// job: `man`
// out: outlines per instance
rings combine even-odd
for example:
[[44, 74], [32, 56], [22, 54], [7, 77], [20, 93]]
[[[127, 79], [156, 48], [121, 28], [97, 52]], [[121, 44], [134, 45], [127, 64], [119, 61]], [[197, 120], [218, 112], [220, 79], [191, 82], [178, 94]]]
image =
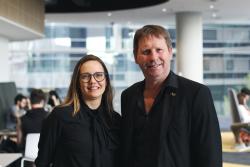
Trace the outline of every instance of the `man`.
[[16, 128], [16, 124], [17, 120], [18, 119], [26, 113], [27, 105], [27, 99], [24, 95], [20, 94], [17, 94], [15, 97], [14, 101], [14, 105], [11, 107], [10, 112], [7, 113], [7, 121], [6, 126], [9, 130], [10, 129], [14, 130]]
[[170, 69], [170, 62], [172, 58], [172, 46], [169, 34], [163, 27], [155, 25], [147, 25], [136, 31], [134, 38], [134, 55], [135, 61], [140, 67], [146, 79], [135, 84], [123, 91], [121, 98], [122, 126], [122, 143], [121, 166], [126, 167], [222, 167], [222, 159], [221, 140], [219, 126], [217, 117], [210, 91], [206, 86], [176, 75]]
[[40, 133], [41, 128], [43, 119], [47, 116], [48, 113], [44, 110], [45, 100], [45, 96], [44, 92], [40, 89], [34, 89], [31, 91], [30, 98], [31, 106], [31, 110], [28, 110], [26, 114], [17, 122], [17, 143], [20, 147], [21, 151], [24, 151], [27, 133]]

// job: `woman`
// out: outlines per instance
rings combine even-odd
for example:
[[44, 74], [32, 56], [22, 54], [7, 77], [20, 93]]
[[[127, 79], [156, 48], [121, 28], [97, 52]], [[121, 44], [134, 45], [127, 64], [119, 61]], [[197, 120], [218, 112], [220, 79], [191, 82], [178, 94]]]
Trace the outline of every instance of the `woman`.
[[53, 111], [45, 121], [40, 136], [38, 157], [35, 161], [36, 167], [47, 167], [51, 165], [54, 167], [115, 167], [117, 159], [116, 159], [119, 142], [120, 119], [120, 115], [114, 112], [112, 100], [113, 100], [112, 90], [107, 69], [101, 59], [93, 55], [87, 55], [79, 60], [79, 61], [75, 67], [66, 99], [60, 106], [55, 107]]

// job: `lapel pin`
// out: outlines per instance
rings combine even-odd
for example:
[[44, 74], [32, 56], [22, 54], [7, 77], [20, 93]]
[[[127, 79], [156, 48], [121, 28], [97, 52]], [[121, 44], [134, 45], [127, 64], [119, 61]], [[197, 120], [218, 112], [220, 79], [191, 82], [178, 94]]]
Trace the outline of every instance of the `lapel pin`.
[[171, 92], [170, 95], [172, 96], [176, 96], [176, 93], [175, 92]]

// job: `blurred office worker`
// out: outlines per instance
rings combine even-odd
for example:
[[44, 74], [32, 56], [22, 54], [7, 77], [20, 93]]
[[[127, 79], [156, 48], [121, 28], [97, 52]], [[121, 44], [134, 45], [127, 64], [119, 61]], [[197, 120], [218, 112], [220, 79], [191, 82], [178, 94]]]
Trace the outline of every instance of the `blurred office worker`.
[[6, 124], [6, 128], [8, 129], [15, 130], [16, 128], [17, 119], [18, 119], [22, 116], [26, 114], [27, 110], [27, 97], [22, 94], [17, 94], [14, 99], [14, 104], [11, 108], [9, 112], [7, 113]]
[[26, 114], [20, 118], [21, 119], [17, 121], [17, 143], [20, 147], [21, 151], [24, 151], [26, 141], [26, 137], [28, 133], [40, 133], [42, 125], [42, 121], [47, 117], [48, 114], [49, 113], [44, 110], [45, 100], [45, 93], [40, 89], [32, 89], [30, 96], [31, 108], [32, 109], [28, 110]]
[[[172, 57], [172, 46], [169, 34], [163, 27], [156, 25], [146, 25], [136, 31], [134, 38], [134, 54], [135, 62], [140, 66], [145, 78], [144, 80], [135, 84], [123, 91], [121, 98], [122, 126], [122, 132], [121, 145], [122, 149], [121, 162], [121, 167], [218, 167], [222, 167], [222, 155], [220, 131], [217, 117], [210, 91], [206, 86], [179, 76], [174, 73], [170, 70], [170, 64]], [[189, 39], [191, 43], [193, 39]]]
[[60, 105], [61, 103], [61, 99], [58, 94], [55, 90], [50, 90], [48, 94], [48, 102], [46, 106], [46, 107], [49, 112], [53, 110], [52, 109], [56, 106]]
[[113, 98], [109, 75], [105, 65], [101, 59], [93, 55], [87, 55], [79, 60], [74, 69], [68, 92], [65, 101], [60, 105], [55, 107], [47, 119], [45, 120], [40, 137], [38, 157], [35, 161], [36, 167], [47, 167], [52, 164], [53, 167], [117, 167], [117, 161], [116, 156], [118, 156], [117, 152], [119, 147], [120, 115], [113, 110]]
[[250, 98], [250, 90], [247, 88], [245, 87], [241, 89], [240, 93], [237, 94], [237, 98], [238, 98], [239, 105], [238, 108], [239, 106], [240, 117], [242, 121], [242, 122], [246, 123], [250, 123], [250, 110], [247, 103]]
[[247, 88], [245, 87], [241, 89], [241, 90], [237, 95], [238, 100], [239, 104], [238, 108], [239, 110], [239, 112], [240, 118], [244, 124], [245, 123], [247, 124], [241, 128], [239, 131], [239, 135], [238, 137], [239, 143], [237, 143], [239, 148], [241, 148], [246, 149], [246, 148], [250, 149], [250, 126], [248, 125], [250, 122], [250, 110], [248, 104], [248, 102], [250, 98], [250, 90]]

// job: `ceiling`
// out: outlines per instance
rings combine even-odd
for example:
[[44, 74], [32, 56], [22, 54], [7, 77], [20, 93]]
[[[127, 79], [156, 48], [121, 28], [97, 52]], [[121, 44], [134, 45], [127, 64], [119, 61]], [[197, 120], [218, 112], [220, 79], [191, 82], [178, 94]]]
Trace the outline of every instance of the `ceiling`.
[[87, 12], [95, 12], [102, 11], [117, 10], [130, 9], [134, 8], [150, 6], [169, 1], [170, 0], [45, 0], [45, 9], [46, 13], [66, 13]]
[[[83, 2], [90, 1], [100, 2], [103, 7], [105, 1], [112, 4], [106, 5], [106, 9], [99, 6], [96, 10], [91, 9], [87, 9], [89, 6], [81, 6], [73, 10], [71, 5], [67, 4], [61, 4], [62, 6], [56, 10], [56, 8], [52, 9], [52, 7], [47, 7], [50, 1], [50, 5], [59, 1], [64, 1], [62, 0], [44, 0], [47, 2], [46, 7], [46, 18], [45, 22], [48, 24], [69, 24], [74, 25], [83, 24], [87, 26], [89, 25], [93, 26], [98, 25], [108, 25], [117, 23], [123, 25], [128, 25], [159, 24], [166, 26], [175, 24], [175, 14], [178, 12], [187, 12], [192, 11], [201, 12], [203, 19], [203, 23], [225, 23], [250, 24], [250, 9], [249, 11], [250, 1], [248, 0], [180, 0], [170, 0], [166, 2], [154, 0], [157, 4], [150, 7], [146, 7], [130, 9], [127, 10], [122, 8], [124, 5], [121, 0], [86, 0]], [[144, 1], [146, 6], [150, 4], [152, 0], [122, 0], [128, 4], [125, 8], [129, 8], [129, 3], [134, 3], [142, 5]], [[114, 8], [109, 6], [117, 4], [121, 10], [114, 10]], [[80, 3], [84, 0], [66, 0], [68, 1], [72, 1]]]
[[[55, 25], [60, 24], [74, 26], [82, 25], [91, 27], [96, 26], [103, 26], [118, 25], [136, 27], [146, 24], [159, 24], [166, 27], [175, 25], [175, 16], [177, 12], [188, 12], [193, 11], [201, 13], [204, 23], [218, 23], [241, 24], [250, 24], [250, 12], [249, 8], [250, 4], [250, 0], [175, 0], [44, 0], [46, 5], [45, 8], [46, 13], [45, 18], [45, 23], [48, 24]], [[10, 21], [0, 16], [0, 35], [12, 41], [29, 40], [43, 37], [43, 34], [40, 34], [28, 28]], [[151, 4], [156, 3], [155, 6]], [[149, 5], [151, 7], [145, 7]]]
[[3, 37], [9, 40], [10, 41], [15, 41], [30, 40], [34, 39], [41, 38], [45, 35], [44, 34], [37, 32], [27, 27], [17, 23], [5, 18], [5, 17], [0, 16], [0, 37]]

